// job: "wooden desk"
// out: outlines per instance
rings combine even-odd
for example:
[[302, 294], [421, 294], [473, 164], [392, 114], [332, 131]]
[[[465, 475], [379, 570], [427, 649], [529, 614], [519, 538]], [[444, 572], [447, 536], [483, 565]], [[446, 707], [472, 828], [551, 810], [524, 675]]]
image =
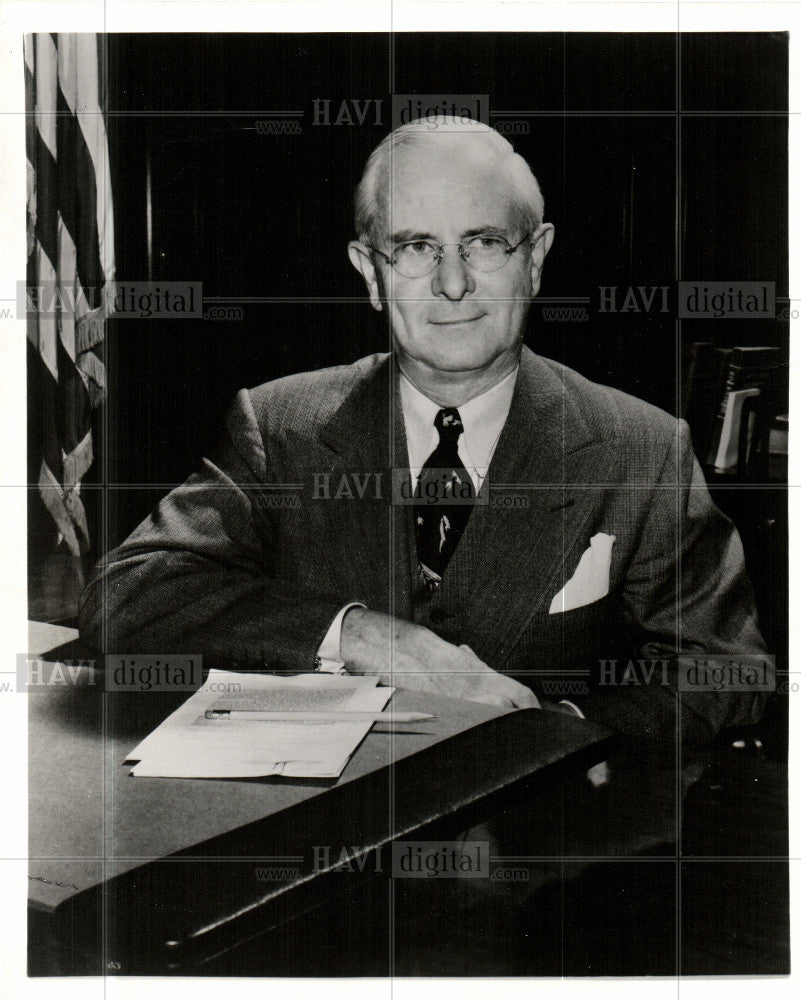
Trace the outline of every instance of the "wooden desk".
[[[573, 717], [535, 711], [510, 713], [468, 702], [398, 691], [393, 702], [400, 709], [434, 711], [437, 723], [390, 734], [370, 732], [337, 782], [271, 780], [233, 781], [131, 778], [123, 762], [130, 749], [186, 698], [186, 693], [103, 693], [101, 674], [89, 666], [80, 669], [74, 684], [32, 690], [29, 696], [30, 893], [32, 973], [149, 973], [206, 971], [245, 942], [290, 924], [332, 898], [345, 910], [357, 880], [343, 884], [340, 860], [345, 849], [351, 867], [386, 877], [386, 857], [377, 852], [398, 838], [440, 839], [490, 815], [507, 797], [534, 794], [546, 786], [553, 789], [607, 756], [616, 741], [610, 734]], [[284, 939], [271, 962], [269, 939], [261, 944], [262, 973], [278, 969], [288, 947]]]
[[[504, 716], [487, 706], [441, 700], [437, 733], [369, 734], [337, 783], [130, 779], [121, 759], [186, 695], [103, 694], [87, 668], [80, 686], [30, 695], [30, 974], [167, 972], [225, 976], [310, 976], [778, 974], [789, 971], [789, 897], [786, 765], [733, 749], [678, 761], [671, 747], [611, 747], [594, 730], [569, 717], [523, 711]], [[390, 840], [447, 840], [461, 835], [490, 845], [492, 878], [433, 880], [392, 878]], [[609, 782], [596, 788], [586, 778], [586, 766], [609, 753]], [[410, 708], [432, 707], [409, 692], [397, 694], [398, 704]], [[74, 635], [51, 627], [38, 650]], [[80, 656], [80, 649], [66, 645], [62, 656]], [[561, 761], [555, 746], [576, 751]], [[344, 847], [350, 860], [336, 868]]]

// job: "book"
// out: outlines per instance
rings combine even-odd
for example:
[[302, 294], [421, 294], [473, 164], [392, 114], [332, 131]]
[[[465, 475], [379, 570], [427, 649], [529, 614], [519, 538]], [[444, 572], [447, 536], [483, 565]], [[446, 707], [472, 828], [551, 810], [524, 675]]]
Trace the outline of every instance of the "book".
[[724, 417], [716, 455], [712, 463], [717, 474], [725, 474], [736, 470], [741, 462], [747, 464], [753, 445], [753, 438], [756, 421], [756, 412], [752, 409], [745, 410], [746, 400], [760, 396], [760, 391], [757, 387], [730, 391], [726, 397]]
[[[775, 404], [778, 372], [781, 364], [781, 352], [778, 347], [762, 346], [736, 346], [731, 348], [716, 349], [719, 367], [717, 399], [710, 435], [707, 463], [718, 473], [732, 474], [739, 465], [745, 465], [760, 446], [761, 424], [765, 405]], [[749, 425], [743, 431], [742, 418], [744, 406], [749, 414]], [[747, 396], [731, 395], [752, 389]], [[745, 401], [752, 397], [755, 401], [749, 405]]]

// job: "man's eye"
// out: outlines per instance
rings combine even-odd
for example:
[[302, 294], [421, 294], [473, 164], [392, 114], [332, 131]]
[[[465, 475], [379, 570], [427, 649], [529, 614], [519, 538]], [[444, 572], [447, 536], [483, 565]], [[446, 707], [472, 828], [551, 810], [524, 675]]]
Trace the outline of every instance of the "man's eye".
[[490, 249], [505, 246], [505, 241], [498, 237], [490, 236], [479, 236], [469, 242], [473, 245], [483, 249]]
[[400, 245], [397, 252], [406, 253], [414, 255], [424, 255], [430, 252], [431, 246], [427, 241], [414, 241]]

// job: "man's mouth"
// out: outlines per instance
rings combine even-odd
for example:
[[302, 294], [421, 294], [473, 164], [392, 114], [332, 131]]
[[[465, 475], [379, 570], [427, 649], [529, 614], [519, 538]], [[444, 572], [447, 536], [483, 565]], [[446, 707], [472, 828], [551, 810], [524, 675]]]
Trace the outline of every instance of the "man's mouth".
[[452, 319], [433, 319], [429, 320], [430, 325], [445, 326], [455, 326], [474, 322], [484, 317], [487, 314], [477, 314], [479, 315], [462, 318]]

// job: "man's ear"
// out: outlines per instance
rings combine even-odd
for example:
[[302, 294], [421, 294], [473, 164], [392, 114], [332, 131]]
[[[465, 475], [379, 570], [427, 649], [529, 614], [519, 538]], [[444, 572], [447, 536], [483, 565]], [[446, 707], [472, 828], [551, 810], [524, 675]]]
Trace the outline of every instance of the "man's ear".
[[348, 245], [349, 258], [353, 266], [362, 276], [366, 284], [371, 304], [375, 310], [379, 311], [383, 309], [377, 273], [371, 258], [369, 249], [362, 243], [358, 241], [351, 241]]
[[532, 288], [532, 297], [537, 295], [539, 291], [542, 269], [545, 258], [552, 245], [555, 234], [553, 225], [549, 223], [542, 223], [532, 237], [531, 266]]

